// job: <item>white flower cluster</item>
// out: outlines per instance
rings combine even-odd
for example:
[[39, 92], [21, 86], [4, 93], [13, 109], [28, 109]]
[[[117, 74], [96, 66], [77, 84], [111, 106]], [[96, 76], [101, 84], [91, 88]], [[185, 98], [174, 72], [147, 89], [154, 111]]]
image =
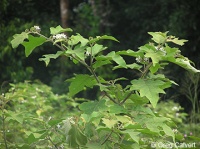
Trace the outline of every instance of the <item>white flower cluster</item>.
[[141, 58], [140, 56], [136, 58], [136, 62], [140, 63], [143, 62], [148, 62], [149, 60], [149, 58], [143, 57], [145, 58]]
[[175, 106], [172, 108], [172, 111], [179, 111], [179, 107]]
[[41, 30], [42, 29], [38, 26], [34, 26], [34, 28], [36, 32], [40, 32]]
[[53, 35], [53, 39], [67, 39], [67, 36], [63, 33], [59, 34]]
[[160, 47], [156, 47], [155, 46], [156, 50], [163, 52], [164, 57], [166, 54], [167, 54], [163, 47], [159, 48]]

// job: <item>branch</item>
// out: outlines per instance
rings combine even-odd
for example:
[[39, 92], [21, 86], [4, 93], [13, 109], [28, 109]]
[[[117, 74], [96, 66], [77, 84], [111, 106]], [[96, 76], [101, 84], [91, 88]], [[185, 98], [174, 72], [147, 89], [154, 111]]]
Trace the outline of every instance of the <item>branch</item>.
[[105, 140], [100, 144], [102, 145], [106, 143], [106, 142], [112, 134], [113, 133], [113, 129], [107, 136]]
[[125, 99], [121, 101], [120, 104], [121, 106], [124, 102], [125, 103], [126, 100], [132, 95], [134, 91], [132, 91], [124, 98]]

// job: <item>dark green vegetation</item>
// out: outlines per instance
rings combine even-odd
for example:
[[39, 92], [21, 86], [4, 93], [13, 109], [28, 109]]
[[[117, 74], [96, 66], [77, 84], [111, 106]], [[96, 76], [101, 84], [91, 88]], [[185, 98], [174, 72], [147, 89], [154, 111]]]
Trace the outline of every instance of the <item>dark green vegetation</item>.
[[[78, 110], [74, 108], [87, 99], [92, 100], [99, 98], [103, 94], [98, 91], [98, 86], [91, 90], [87, 90], [80, 92], [70, 90], [71, 86], [69, 81], [63, 82], [77, 74], [87, 74], [88, 70], [83, 68], [80, 64], [74, 65], [70, 60], [62, 56], [57, 59], [52, 59], [47, 68], [44, 63], [37, 60], [45, 54], [56, 53], [57, 48], [51, 44], [45, 44], [41, 47], [36, 48], [28, 58], [25, 59], [24, 48], [21, 44], [16, 50], [12, 48], [10, 43], [14, 34], [19, 33], [35, 25], [39, 25], [42, 29], [42, 34], [49, 36], [49, 27], [55, 27], [61, 23], [60, 18], [60, 9], [59, 2], [54, 1], [42, 2], [38, 0], [4, 0], [0, 2], [0, 39], [1, 43], [0, 48], [0, 63], [1, 103], [1, 124], [3, 132], [8, 137], [0, 136], [4, 139], [9, 137], [8, 146], [17, 145], [12, 142], [20, 142], [19, 146], [26, 148], [30, 145], [37, 148], [42, 147], [39, 140], [41, 138], [50, 142], [50, 146], [60, 146], [64, 139], [56, 140], [57, 126], [62, 125], [63, 119], [56, 120], [62, 116], [65, 120], [66, 117], [73, 114], [78, 116]], [[76, 0], [72, 0], [69, 5], [70, 13], [68, 20], [68, 25], [76, 32], [87, 38], [105, 34], [114, 36], [121, 43], [114, 43], [103, 40], [99, 42], [110, 48], [102, 53], [106, 55], [112, 51], [118, 52], [117, 55], [123, 55], [127, 63], [134, 61], [124, 52], [119, 52], [129, 48], [135, 51], [142, 45], [151, 41], [147, 32], [152, 31], [169, 31], [168, 35], [175, 35], [177, 38], [190, 40], [182, 47], [178, 44], [182, 54], [187, 57], [195, 63], [197, 68], [199, 68], [199, 28], [200, 24], [199, 19], [200, 5], [198, 0], [189, 1], [184, 0], [180, 1], [171, 0], [167, 1], [161, 0], [140, 2], [134, 0], [129, 2], [109, 0], [83, 2]], [[87, 115], [82, 115], [83, 121], [76, 117], [65, 125], [75, 121], [77, 127], [73, 127], [71, 131], [77, 134], [75, 143], [71, 139], [72, 146], [83, 145], [86, 140], [82, 143], [79, 139], [84, 139], [89, 136], [94, 142], [101, 140], [101, 143], [108, 147], [119, 141], [123, 141], [130, 138], [138, 145], [149, 145], [148, 141], [154, 141], [158, 134], [164, 137], [169, 136], [173, 137], [172, 133], [168, 132], [164, 126], [162, 121], [160, 126], [164, 131], [159, 132], [148, 127], [149, 131], [147, 137], [149, 134], [153, 140], [142, 140], [144, 134], [147, 130], [137, 132], [127, 131], [130, 128], [126, 126], [126, 133], [116, 127], [116, 119], [125, 125], [131, 116], [130, 115], [121, 121], [121, 115], [127, 115], [127, 111], [117, 106], [111, 105], [105, 98], [102, 103], [92, 102], [78, 107]], [[161, 103], [158, 103], [156, 111], [160, 114], [174, 119], [178, 126], [178, 130], [181, 135], [175, 138], [181, 141], [199, 142], [199, 140], [193, 136], [199, 136], [199, 132], [198, 125], [200, 117], [199, 110], [199, 73], [193, 74], [171, 64], [168, 64], [164, 69], [160, 69], [159, 73], [163, 74], [180, 85], [178, 86], [173, 85], [171, 89], [167, 89], [165, 95], [160, 96]], [[112, 70], [112, 66], [108, 65], [102, 69], [96, 69], [97, 74], [106, 80], [113, 80], [117, 90], [126, 87], [133, 78], [138, 78], [138, 72], [133, 72], [128, 69], [119, 70], [121, 69]], [[88, 133], [86, 129], [96, 126], [100, 127], [102, 124], [107, 128], [100, 128], [104, 133], [95, 136], [95, 127], [93, 134]], [[161, 60], [149, 53], [145, 57], [150, 57], [155, 67], [150, 69], [152, 73], [162, 66], [158, 67], [157, 62]], [[141, 79], [140, 81], [136, 86], [132, 86], [131, 90], [139, 90], [142, 97], [144, 91], [138, 88], [144, 83]], [[124, 68], [124, 65], [120, 58], [117, 60], [112, 57], [116, 54], [110, 54], [111, 60]], [[119, 80], [121, 87], [115, 84], [115, 79], [125, 77], [130, 81], [124, 80]], [[75, 79], [78, 83], [82, 77], [86, 80], [90, 80], [88, 76], [81, 76], [77, 75]], [[96, 105], [100, 109], [88, 112], [88, 108]], [[155, 106], [158, 98], [152, 99], [148, 96], [150, 102]], [[98, 118], [102, 123], [98, 125], [93, 119], [93, 116]], [[149, 111], [143, 111], [144, 117], [146, 114], [153, 116]], [[108, 93], [114, 97], [115, 88]], [[133, 107], [132, 111], [142, 110], [141, 108]], [[30, 123], [30, 117], [39, 118]], [[183, 139], [183, 133], [189, 136], [192, 131], [192, 135]], [[26, 80], [30, 80], [32, 84], [22, 83]], [[94, 85], [92, 81], [91, 84], [85, 84], [85, 86], [90, 87]], [[139, 69], [139, 66], [128, 66], [135, 69]], [[179, 104], [186, 109], [182, 112]], [[98, 111], [102, 111], [101, 115], [95, 115]], [[75, 99], [70, 96], [76, 93]], [[105, 140], [100, 137], [109, 136]], [[142, 120], [137, 117], [136, 121], [138, 122]], [[130, 127], [136, 127], [131, 122]], [[112, 120], [108, 117], [115, 115]], [[175, 45], [169, 43], [170, 48]], [[105, 106], [109, 112], [105, 113]], [[170, 138], [161, 138], [165, 141]], [[108, 118], [112, 123], [107, 123]], [[35, 126], [40, 126], [36, 131]], [[24, 107], [30, 107], [29, 111]], [[128, 144], [123, 142], [126, 148]], [[148, 80], [145, 84], [151, 83]], [[68, 32], [69, 37], [72, 32]], [[12, 87], [8, 84], [12, 82]], [[148, 119], [144, 123], [148, 124]], [[53, 117], [52, 121], [48, 118]], [[110, 141], [109, 134], [112, 136]], [[66, 136], [61, 133], [60, 136]], [[86, 88], [78, 88], [81, 90]], [[172, 102], [172, 100], [180, 104]], [[31, 125], [33, 128], [29, 130]], [[141, 136], [137, 133], [141, 132]]]

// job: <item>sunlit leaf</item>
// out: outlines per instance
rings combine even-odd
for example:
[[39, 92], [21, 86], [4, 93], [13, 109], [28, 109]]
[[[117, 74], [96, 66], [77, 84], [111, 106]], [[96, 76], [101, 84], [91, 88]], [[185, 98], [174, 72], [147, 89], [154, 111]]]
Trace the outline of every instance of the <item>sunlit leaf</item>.
[[149, 33], [152, 37], [152, 40], [159, 44], [161, 44], [165, 42], [166, 38], [167, 32], [164, 33], [160, 32], [148, 32], [148, 35]]
[[28, 38], [28, 33], [24, 32], [20, 33], [22, 34], [16, 34], [12, 37], [14, 38], [11, 42], [12, 48], [16, 48], [20, 45], [18, 44], [22, 44], [24, 41], [24, 40]]
[[43, 61], [44, 61], [46, 65], [46, 67], [49, 63], [51, 58], [52, 59], [56, 59], [65, 52], [61, 51], [59, 51], [55, 54], [47, 54], [42, 56], [45, 58], [41, 58], [38, 60]]
[[181, 46], [185, 44], [185, 42], [189, 41], [188, 40], [182, 39], [181, 40], [177, 38], [172, 38], [174, 39], [167, 39], [168, 42], [172, 42], [178, 45], [182, 45]]
[[89, 44], [94, 43], [100, 40], [112, 40], [118, 42], [119, 42], [117, 39], [111, 36], [105, 35], [101, 36], [97, 36], [97, 37], [90, 40], [89, 43]]
[[85, 114], [90, 114], [94, 112], [95, 111], [100, 111], [109, 110], [106, 108], [108, 108], [105, 104], [106, 101], [104, 100], [100, 100], [98, 101], [91, 101], [82, 103], [79, 107]]
[[53, 27], [50, 28], [50, 33], [53, 35], [65, 32], [70, 32], [74, 31], [70, 28], [65, 28], [67, 29], [62, 28], [60, 25], [55, 28]]
[[83, 133], [78, 127], [79, 126], [73, 125], [72, 126], [71, 130], [70, 128], [68, 135], [69, 133], [69, 137], [67, 141], [68, 142], [70, 147], [75, 147], [73, 148], [78, 147], [84, 145], [88, 144], [87, 143], [87, 138]]
[[84, 90], [85, 87], [89, 87], [92, 88], [96, 83], [97, 85], [97, 83], [94, 77], [92, 76], [91, 76], [84, 74], [79, 74], [72, 78], [67, 80], [67, 81], [71, 82], [70, 86], [69, 87], [69, 95], [72, 96], [73, 96], [79, 92], [83, 90]]
[[73, 35], [69, 38], [68, 43], [70, 45], [75, 45], [79, 43], [80, 42], [81, 43], [80, 46], [81, 47], [85, 46], [88, 42], [89, 40], [85, 38], [79, 34], [75, 35]]
[[140, 94], [141, 97], [147, 97], [153, 106], [154, 107], [156, 107], [157, 103], [159, 99], [159, 93], [165, 93], [163, 89], [160, 87], [166, 83], [160, 80], [146, 80], [140, 79], [138, 80], [132, 80], [131, 82], [132, 84], [130, 88], [132, 90], [138, 90]]
[[119, 120], [110, 119], [102, 118], [103, 123], [107, 126], [106, 127], [110, 128], [110, 129], [114, 127], [116, 123], [117, 125], [118, 121]]
[[199, 70], [192, 66], [190, 62], [191, 62], [188, 58], [184, 57], [182, 58], [178, 58], [170, 60], [172, 59], [169, 60], [169, 61], [176, 64], [189, 71], [195, 73], [200, 72], [200, 70]]
[[29, 41], [27, 43], [27, 41], [22, 43], [22, 44], [25, 48], [25, 54], [27, 58], [32, 52], [35, 48], [41, 45], [45, 42], [46, 42], [46, 39], [45, 38], [40, 36], [41, 37], [35, 37], [31, 35], [29, 35], [28, 38]]

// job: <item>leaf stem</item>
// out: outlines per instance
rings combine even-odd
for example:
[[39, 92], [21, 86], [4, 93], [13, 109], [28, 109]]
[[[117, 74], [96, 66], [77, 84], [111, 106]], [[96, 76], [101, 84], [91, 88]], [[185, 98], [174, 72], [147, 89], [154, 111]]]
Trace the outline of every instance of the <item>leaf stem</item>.
[[131, 91], [124, 99], [124, 100], [121, 101], [120, 104], [121, 105], [126, 102], [126, 101], [134, 92], [135, 91]]
[[107, 136], [105, 140], [101, 143], [101, 145], [105, 144], [108, 139], [109, 139], [113, 132], [113, 129]]

